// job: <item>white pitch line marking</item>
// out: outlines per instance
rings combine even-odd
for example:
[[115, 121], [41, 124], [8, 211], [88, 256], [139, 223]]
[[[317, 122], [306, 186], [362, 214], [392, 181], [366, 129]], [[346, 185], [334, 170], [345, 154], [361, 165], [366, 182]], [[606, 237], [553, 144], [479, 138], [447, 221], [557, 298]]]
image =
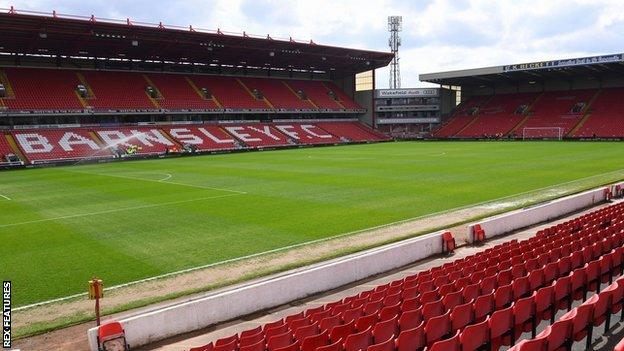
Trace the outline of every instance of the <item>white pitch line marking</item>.
[[1, 197], [9, 201], [13, 200], [9, 197], [5, 195], [1, 194], [0, 193], [0, 197]]
[[[176, 185], [189, 187], [202, 189], [220, 191], [227, 192], [239, 194], [246, 194], [248, 192], [229, 189], [198, 185], [183, 183], [178, 182], [168, 181], [171, 177], [166, 177], [159, 180], [134, 177], [112, 174], [108, 174], [87, 172], [83, 172], [72, 170], [64, 170], [68, 172], [84, 174], [96, 176], [105, 176], [117, 178], [135, 180], [149, 182], [163, 183]], [[166, 176], [171, 175], [169, 174], [165, 173]]]
[[13, 227], [23, 225], [68, 219], [78, 218], [120, 212], [124, 211], [142, 209], [162, 207], [172, 205], [194, 202], [220, 198], [244, 195], [245, 194], [223, 194], [225, 195], [220, 195], [200, 198], [167, 202], [145, 205], [136, 206], [113, 209], [79, 214], [47, 218], [29, 221], [20, 222], [5, 224], [1, 224], [0, 228]]
[[[522, 196], [531, 193], [558, 187], [580, 181], [594, 178], [624, 171], [624, 169], [619, 169], [613, 171], [568, 181], [536, 189], [526, 191], [490, 200], [483, 201], [475, 204], [464, 205], [449, 209], [392, 222], [371, 227], [331, 236], [281, 247], [261, 252], [208, 264], [158, 275], [105, 288], [104, 291], [109, 291], [150, 281], [195, 271], [251, 258], [262, 256], [267, 254], [276, 253], [308, 245], [344, 237], [372, 230], [393, 226], [411, 221], [443, 214], [468, 208], [480, 206], [518, 196]], [[71, 299], [85, 296], [85, 293], [79, 293], [19, 307], [12, 309], [16, 311], [24, 310], [57, 302], [66, 301]]]
[[165, 177], [159, 180], [159, 182], [164, 182], [172, 178], [172, 175], [168, 173], [164, 174], [166, 175]]

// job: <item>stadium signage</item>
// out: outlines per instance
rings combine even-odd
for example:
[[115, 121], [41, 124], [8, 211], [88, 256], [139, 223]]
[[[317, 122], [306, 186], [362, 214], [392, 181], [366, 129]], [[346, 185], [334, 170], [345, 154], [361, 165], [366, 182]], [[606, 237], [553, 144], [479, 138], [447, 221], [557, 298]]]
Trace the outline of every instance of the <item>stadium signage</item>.
[[439, 123], [441, 119], [437, 118], [388, 118], [386, 119], [378, 119], [377, 122], [379, 124], [418, 124], [435, 123]]
[[11, 326], [12, 322], [11, 313], [11, 281], [3, 281], [3, 305], [2, 303], [3, 311], [3, 324], [3, 348], [12, 348]]
[[607, 63], [624, 61], [624, 54], [615, 54], [613, 55], [608, 55], [589, 57], [570, 59], [547, 61], [519, 64], [509, 65], [503, 66], [503, 72], [508, 72], [541, 69], [564, 67], [568, 67], [591, 64]]
[[435, 97], [439, 96], [439, 89], [429, 88], [415, 88], [411, 89], [388, 89], [376, 90], [376, 98], [398, 98], [421, 97]]
[[437, 111], [440, 107], [437, 105], [414, 105], [410, 106], [408, 105], [386, 106], [376, 106], [376, 111], [380, 112], [401, 111]]

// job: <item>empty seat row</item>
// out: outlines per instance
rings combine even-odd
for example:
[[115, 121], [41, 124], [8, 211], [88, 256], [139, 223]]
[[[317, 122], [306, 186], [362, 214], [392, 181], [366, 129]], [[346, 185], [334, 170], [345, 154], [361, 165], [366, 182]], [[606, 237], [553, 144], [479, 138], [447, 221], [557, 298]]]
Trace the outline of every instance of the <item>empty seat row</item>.
[[[624, 320], [624, 278], [620, 278], [601, 291], [586, 300], [579, 306], [565, 314], [555, 322], [537, 335], [533, 335], [532, 339], [523, 340], [510, 350], [516, 351], [545, 350], [557, 350], [565, 348], [569, 349], [573, 343], [586, 339], [586, 343], [585, 348], [589, 350], [593, 339], [594, 328], [604, 324], [604, 334], [610, 329], [612, 315], [616, 314], [620, 314], [619, 321]], [[622, 346], [616, 346], [615, 350], [619, 350]]]
[[[80, 111], [86, 109], [97, 111], [146, 111], [163, 109], [168, 110], [274, 110], [295, 111], [299, 110], [320, 111], [341, 111], [362, 109], [353, 99], [332, 82], [295, 80], [274, 78], [257, 78], [201, 75], [197, 74], [151, 73], [36, 68], [0, 67], [0, 82], [13, 92], [8, 96], [0, 99], [9, 111]], [[88, 94], [83, 97], [77, 90], [78, 86], [83, 86]]]
[[[569, 221], [522, 242], [512, 241], [482, 252], [376, 288], [287, 318], [296, 319], [297, 323], [275, 322], [288, 337], [289, 344], [281, 346], [296, 350], [312, 351], [316, 349], [341, 350], [354, 350], [354, 342], [360, 350], [364, 343], [373, 348], [414, 350], [424, 347], [434, 347], [435, 343], [464, 329], [474, 330], [468, 326], [493, 319], [498, 323], [503, 313], [512, 313], [514, 331], [535, 329], [537, 320], [553, 318], [556, 310], [570, 307], [571, 300], [584, 299], [588, 291], [599, 289], [599, 282], [611, 280], [614, 275], [621, 274], [624, 237], [624, 208], [619, 204], [582, 217], [583, 222]], [[232, 343], [219, 351], [231, 351], [247, 347], [242, 335], [247, 332], [241, 333], [240, 343]], [[513, 338], [491, 339], [487, 343], [513, 343]], [[264, 350], [264, 344], [258, 344], [254, 351]], [[222, 345], [223, 341], [216, 341], [215, 347]], [[396, 339], [392, 347], [388, 339]], [[399, 345], [412, 345], [402, 349]]]
[[[330, 144], [354, 141], [374, 141], [383, 140], [375, 131], [357, 122], [326, 122], [322, 123], [301, 121], [290, 123], [252, 123], [189, 125], [179, 125], [100, 127], [60, 129], [13, 130], [9, 132], [22, 154], [31, 162], [45, 162], [75, 160], [91, 158], [111, 158], [116, 156], [132, 154], [144, 155], [161, 154], [183, 148], [191, 147], [199, 151], [229, 150], [245, 148], [258, 148], [316, 144]], [[0, 157], [11, 152], [4, 135], [0, 142]]]
[[602, 89], [590, 89], [546, 92], [542, 94], [528, 93], [500, 94], [488, 97], [484, 96], [474, 96], [458, 106], [450, 119], [434, 132], [434, 136], [442, 138], [451, 137], [480, 137], [488, 135], [506, 135], [511, 133], [519, 136], [523, 135], [527, 138], [540, 138], [557, 136], [560, 129], [562, 135], [575, 138], [589, 138], [593, 137], [610, 138], [624, 138], [624, 88], [604, 88]]

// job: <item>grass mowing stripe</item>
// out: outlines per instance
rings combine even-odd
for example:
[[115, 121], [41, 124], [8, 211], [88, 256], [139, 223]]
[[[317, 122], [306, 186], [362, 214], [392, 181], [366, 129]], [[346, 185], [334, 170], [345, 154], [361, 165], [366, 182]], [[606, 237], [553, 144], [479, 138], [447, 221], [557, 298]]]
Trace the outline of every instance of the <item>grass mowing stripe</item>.
[[[545, 190], [554, 190], [562, 186], [577, 183], [586, 180], [602, 177], [609, 174], [622, 173], [624, 169], [622, 169], [600, 175], [596, 175], [562, 183], [547, 187], [526, 191], [524, 192], [474, 204], [454, 208], [425, 215], [410, 218], [373, 227], [341, 234], [333, 236], [296, 244], [278, 248], [241, 257], [190, 268], [147, 278], [118, 285], [105, 288], [104, 291], [110, 291], [129, 286], [191, 272], [199, 270], [236, 262], [261, 256], [284, 251], [304, 246], [340, 238], [368, 231], [391, 226], [416, 220], [470, 208], [490, 204], [495, 204], [503, 200], [517, 198], [529, 194]], [[86, 295], [81, 293], [19, 307], [15, 309], [17, 311], [24, 310], [53, 303], [65, 301]], [[561, 190], [555, 196], [567, 194], [566, 193], [570, 191]]]
[[[624, 151], [624, 143], [526, 142], [407, 142], [288, 150], [97, 164], [1, 172], [0, 181], [14, 201], [0, 201], [0, 264], [2, 277], [13, 281], [16, 287], [14, 303], [17, 307], [84, 292], [84, 282], [96, 274], [112, 286], [247, 256], [407, 220], [521, 194], [529, 201], [536, 190], [563, 183], [565, 188], [546, 191], [551, 198], [570, 190], [595, 186], [622, 178], [616, 161]], [[248, 196], [229, 196], [210, 201], [194, 201], [215, 189], [247, 192]], [[75, 220], [50, 220], [26, 225], [2, 227], [7, 224], [109, 211], [123, 209], [116, 212], [80, 217]], [[146, 210], [131, 210], [136, 206], [150, 206], [169, 202], [181, 202], [175, 206], [150, 207]], [[502, 201], [523, 204], [515, 199]], [[213, 189], [207, 189], [200, 184], [210, 184]], [[174, 177], [162, 181], [169, 174]]]
[[168, 180], [172, 178], [172, 175], [168, 173], [162, 173], [166, 176], [164, 178], [156, 180], [136, 177], [132, 177], [119, 175], [115, 174], [108, 174], [88, 172], [81, 172], [73, 170], [65, 170], [69, 172], [85, 174], [97, 176], [102, 176], [133, 180], [151, 182], [170, 184], [175, 185], [195, 188], [211, 190], [219, 191], [228, 192], [239, 194], [247, 194], [246, 192], [242, 191], [205, 186], [168, 181]]
[[71, 219], [83, 217], [94, 216], [119, 212], [124, 212], [133, 210], [146, 209], [188, 203], [228, 197], [245, 195], [241, 193], [236, 193], [234, 194], [228, 194], [192, 199], [153, 204], [114, 209], [87, 213], [63, 216], [29, 221], [5, 224], [1, 224], [0, 228], [20, 226], [25, 225], [53, 221], [57, 221], [67, 219]]

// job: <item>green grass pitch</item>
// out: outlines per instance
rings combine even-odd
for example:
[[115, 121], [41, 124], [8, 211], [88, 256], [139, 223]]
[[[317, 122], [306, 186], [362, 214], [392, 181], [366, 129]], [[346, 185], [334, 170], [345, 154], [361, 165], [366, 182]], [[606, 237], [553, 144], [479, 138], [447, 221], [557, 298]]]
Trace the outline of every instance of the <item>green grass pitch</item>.
[[234, 258], [511, 195], [622, 169], [623, 143], [531, 142], [405, 142], [245, 153], [10, 171], [0, 173], [0, 233], [0, 276], [13, 281], [14, 291], [13, 304], [18, 306], [84, 292], [87, 280], [93, 276], [102, 277], [109, 286]]

